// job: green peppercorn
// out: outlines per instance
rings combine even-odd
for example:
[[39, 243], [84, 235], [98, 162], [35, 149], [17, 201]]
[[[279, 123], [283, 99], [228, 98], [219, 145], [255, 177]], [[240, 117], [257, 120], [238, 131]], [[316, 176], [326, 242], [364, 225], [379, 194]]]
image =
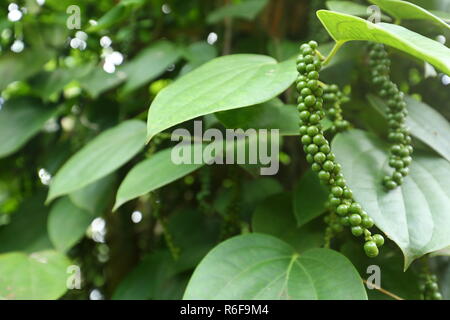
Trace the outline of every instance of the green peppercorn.
[[376, 243], [377, 247], [379, 247], [383, 246], [384, 242], [384, 237], [382, 235], [378, 234], [374, 234], [372, 237], [373, 241]]
[[378, 256], [379, 252], [378, 248], [375, 242], [373, 241], [367, 241], [364, 245], [364, 250], [365, 252], [368, 257], [374, 257]]

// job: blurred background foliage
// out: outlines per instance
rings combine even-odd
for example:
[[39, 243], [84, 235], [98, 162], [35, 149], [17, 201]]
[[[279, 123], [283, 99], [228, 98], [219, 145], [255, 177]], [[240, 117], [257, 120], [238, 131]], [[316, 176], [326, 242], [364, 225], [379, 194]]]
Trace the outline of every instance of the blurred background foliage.
[[[180, 299], [194, 267], [206, 253], [221, 240], [252, 229], [252, 214], [267, 197], [283, 204], [295, 186], [307, 167], [296, 137], [286, 137], [281, 155], [282, 167], [276, 178], [259, 178], [237, 166], [205, 167], [157, 191], [127, 203], [115, 212], [111, 211], [118, 185], [133, 165], [171, 142], [161, 136], [115, 172], [87, 187], [49, 205], [43, 205], [51, 178], [67, 159], [101, 132], [128, 119], [146, 119], [148, 107], [157, 93], [179, 77], [220, 55], [240, 53], [258, 53], [272, 56], [281, 62], [295, 55], [301, 41], [315, 39], [326, 46], [331, 40], [315, 16], [315, 11], [328, 6], [322, 0], [24, 0], [2, 1], [0, 14], [0, 277], [10, 277], [14, 271], [6, 266], [12, 261], [23, 268], [15, 280], [25, 291], [11, 293], [0, 283], [0, 298], [125, 299]], [[386, 130], [380, 118], [368, 105], [363, 94], [366, 74], [358, 66], [362, 45], [353, 42], [338, 55], [336, 64], [324, 71], [324, 80], [341, 85], [353, 99], [345, 107], [346, 117], [354, 123], [361, 123], [379, 133]], [[449, 119], [449, 77], [441, 74], [424, 76], [424, 66], [397, 53], [393, 57], [393, 79], [403, 90], [427, 102]], [[320, 245], [324, 227], [320, 219], [305, 225], [309, 243], [297, 246]], [[67, 265], [79, 265], [82, 273], [81, 289], [66, 290]], [[445, 296], [449, 298], [450, 283], [448, 258], [437, 259], [435, 268], [443, 274], [441, 286]], [[411, 1], [431, 10], [450, 12], [450, 0], [416, 0]], [[41, 289], [30, 292], [26, 276], [37, 276], [32, 272], [41, 272], [54, 279], [42, 282]], [[418, 297], [418, 292], [401, 287], [407, 280], [398, 282], [390, 289], [405, 297]], [[394, 251], [399, 257], [399, 251], [393, 244], [379, 260], [380, 264], [390, 266]], [[367, 263], [364, 257], [355, 257], [350, 236], [344, 249], [355, 263]], [[399, 267], [387, 275], [393, 279], [414, 276], [400, 273], [401, 263], [395, 263]], [[292, 89], [279, 97], [287, 104], [295, 102]], [[432, 27], [414, 26], [424, 34], [433, 34]], [[33, 264], [40, 259], [47, 261], [48, 270]], [[217, 118], [213, 115], [204, 118], [209, 123], [217, 123]], [[79, 28], [69, 29], [79, 22]]]

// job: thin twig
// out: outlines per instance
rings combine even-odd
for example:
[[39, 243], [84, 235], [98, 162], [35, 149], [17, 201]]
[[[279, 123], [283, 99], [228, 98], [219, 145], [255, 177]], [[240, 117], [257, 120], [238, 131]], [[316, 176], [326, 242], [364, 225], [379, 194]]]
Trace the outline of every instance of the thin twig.
[[368, 284], [367, 280], [363, 279], [362, 279], [365, 284], [372, 287], [377, 290], [386, 295], [387, 295], [396, 300], [404, 300], [404, 299], [380, 287], [378, 287], [372, 284]]

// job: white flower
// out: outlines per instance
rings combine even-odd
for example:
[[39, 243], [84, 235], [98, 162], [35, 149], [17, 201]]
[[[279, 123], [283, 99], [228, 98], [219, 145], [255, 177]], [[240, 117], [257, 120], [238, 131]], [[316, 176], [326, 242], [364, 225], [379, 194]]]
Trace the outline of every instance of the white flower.
[[75, 34], [75, 37], [83, 41], [86, 41], [88, 37], [88, 36], [85, 32], [81, 31], [77, 31]]
[[112, 42], [112, 40], [107, 36], [103, 36], [100, 40], [100, 44], [103, 48], [107, 48], [111, 46]]
[[115, 65], [112, 63], [106, 60], [103, 66], [104, 71], [108, 73], [114, 73], [115, 71]]
[[22, 15], [23, 15], [21, 11], [16, 9], [17, 10], [13, 10], [8, 13], [8, 19], [13, 22], [19, 21], [22, 17]]
[[16, 53], [19, 53], [23, 51], [25, 45], [24, 45], [23, 41], [19, 40], [15, 40], [13, 44], [11, 46], [11, 50]]

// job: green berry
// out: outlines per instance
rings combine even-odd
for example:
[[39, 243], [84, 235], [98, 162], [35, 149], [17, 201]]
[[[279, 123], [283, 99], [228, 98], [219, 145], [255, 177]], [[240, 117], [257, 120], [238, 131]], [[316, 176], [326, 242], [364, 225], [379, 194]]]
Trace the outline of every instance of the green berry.
[[335, 207], [340, 205], [341, 201], [341, 199], [336, 197], [331, 197], [329, 201], [331, 203], [329, 204]]
[[354, 202], [353, 202], [350, 207], [349, 209], [350, 213], [352, 213], [361, 214], [362, 210], [361, 206], [358, 203]]
[[322, 134], [318, 134], [314, 136], [313, 141], [316, 144], [320, 146], [325, 144], [327, 142], [325, 138]]
[[375, 242], [373, 241], [367, 241], [364, 245], [364, 250], [367, 256], [372, 258], [378, 256], [379, 252], [378, 248]]
[[314, 161], [316, 161], [318, 163], [323, 163], [326, 159], [327, 158], [325, 154], [321, 152], [319, 152], [314, 155]]
[[360, 225], [362, 221], [361, 216], [358, 214], [351, 214], [349, 217], [349, 221], [351, 225], [356, 226]]
[[[310, 107], [314, 105], [316, 102], [316, 100], [315, 96], [311, 95], [309, 95], [305, 97], [304, 101], [306, 106]], [[304, 88], [302, 91], [305, 90]], [[308, 88], [307, 90], [309, 90]]]
[[320, 121], [320, 116], [317, 114], [312, 114], [309, 118], [310, 123], [313, 124], [318, 124]]
[[336, 209], [336, 213], [341, 216], [347, 215], [348, 211], [348, 206], [345, 204], [340, 204]]
[[311, 137], [307, 135], [303, 135], [301, 139], [302, 144], [307, 145], [308, 145], [312, 142], [312, 138]]
[[363, 229], [362, 227], [358, 226], [353, 226], [351, 229], [351, 231], [353, 235], [358, 237], [362, 235], [364, 230]]
[[320, 180], [327, 180], [331, 177], [330, 176], [329, 172], [322, 170], [320, 172], [319, 170], [318, 176]]
[[316, 145], [312, 143], [307, 146], [306, 151], [308, 154], [312, 154], [312, 155], [316, 154], [319, 150], [319, 147]]
[[377, 247], [379, 247], [383, 246], [384, 242], [384, 237], [382, 235], [378, 234], [374, 234], [372, 237], [373, 241], [376, 243]]
[[328, 160], [324, 162], [323, 166], [324, 170], [325, 170], [329, 172], [331, 172], [334, 168], [334, 163], [332, 161]]
[[331, 191], [334, 196], [339, 197], [343, 194], [343, 189], [341, 187], [337, 186], [333, 186], [331, 190]]
[[366, 228], [372, 228], [374, 224], [373, 218], [372, 220], [370, 217], [364, 217], [362, 220], [362, 225]]

